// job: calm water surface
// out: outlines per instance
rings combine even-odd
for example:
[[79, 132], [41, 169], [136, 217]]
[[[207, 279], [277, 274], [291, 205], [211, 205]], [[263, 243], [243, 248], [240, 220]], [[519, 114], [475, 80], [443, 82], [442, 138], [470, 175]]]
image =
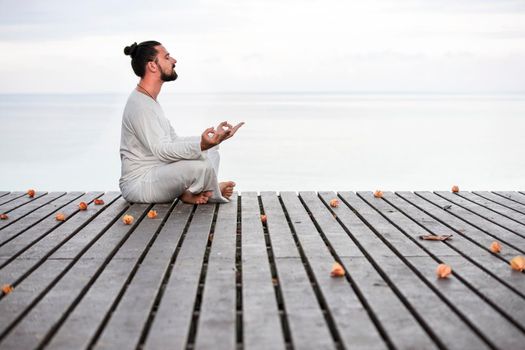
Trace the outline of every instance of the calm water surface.
[[[284, 190], [448, 190], [453, 183], [466, 190], [525, 190], [525, 95], [478, 96], [460, 95], [387, 95], [333, 94], [162, 94], [158, 100], [179, 135], [193, 135], [223, 120], [247, 123], [236, 136], [221, 145], [221, 180], [236, 180], [239, 191]], [[30, 187], [38, 190], [57, 191], [117, 190], [120, 173], [119, 145], [121, 114], [128, 95], [0, 95], [0, 190], [25, 190]]]

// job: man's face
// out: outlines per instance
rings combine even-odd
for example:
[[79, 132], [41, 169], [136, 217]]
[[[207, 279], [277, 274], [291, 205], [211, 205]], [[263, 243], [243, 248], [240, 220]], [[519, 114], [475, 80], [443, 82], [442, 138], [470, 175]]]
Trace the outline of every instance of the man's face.
[[161, 45], [156, 47], [158, 53], [155, 61], [160, 71], [161, 76], [161, 80], [165, 82], [172, 81], [176, 80], [178, 76], [175, 70], [176, 59], [171, 57], [165, 48]]

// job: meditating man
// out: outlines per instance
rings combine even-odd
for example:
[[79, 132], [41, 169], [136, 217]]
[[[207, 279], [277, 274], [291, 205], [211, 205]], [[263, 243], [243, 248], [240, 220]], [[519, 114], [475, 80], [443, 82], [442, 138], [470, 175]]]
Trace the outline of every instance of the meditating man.
[[211, 127], [205, 130], [200, 137], [180, 137], [175, 132], [157, 100], [163, 83], [177, 79], [175, 68], [176, 61], [158, 41], [147, 41], [139, 44], [135, 43], [125, 48], [123, 52], [131, 57], [131, 65], [135, 74], [140, 77], [140, 81], [129, 97], [123, 113], [120, 150], [121, 164], [121, 176], [119, 184], [123, 197], [128, 201], [136, 203], [166, 203], [178, 198], [187, 203], [202, 204], [209, 202], [227, 202], [233, 191], [235, 183], [231, 181], [219, 183], [217, 179], [219, 163], [218, 145], [225, 140], [231, 138], [244, 123], [240, 123], [234, 127], [224, 121], [215, 128]]

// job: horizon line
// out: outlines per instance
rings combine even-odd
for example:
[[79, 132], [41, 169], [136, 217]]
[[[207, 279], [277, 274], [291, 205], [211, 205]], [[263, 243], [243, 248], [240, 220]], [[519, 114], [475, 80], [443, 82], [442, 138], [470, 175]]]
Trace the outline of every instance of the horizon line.
[[[293, 91], [289, 90], [287, 91], [198, 91], [164, 92], [163, 95], [183, 94], [186, 95], [209, 94], [224, 95], [271, 95], [275, 94], [286, 95], [300, 95], [323, 94], [360, 95], [475, 95], [525, 95], [525, 91], [472, 91], [468, 92], [464, 91], [341, 91], [299, 91], [301, 90]], [[76, 92], [0, 92], [0, 95], [6, 96], [15, 95], [112, 95], [129, 94], [128, 90], [124, 91]]]

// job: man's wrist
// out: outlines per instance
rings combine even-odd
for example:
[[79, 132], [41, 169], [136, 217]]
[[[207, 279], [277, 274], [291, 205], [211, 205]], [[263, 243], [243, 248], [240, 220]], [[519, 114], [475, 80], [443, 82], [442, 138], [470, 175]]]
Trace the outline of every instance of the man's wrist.
[[200, 145], [201, 151], [204, 151], [209, 149], [213, 147], [214, 146], [213, 144], [209, 142], [201, 141]]

